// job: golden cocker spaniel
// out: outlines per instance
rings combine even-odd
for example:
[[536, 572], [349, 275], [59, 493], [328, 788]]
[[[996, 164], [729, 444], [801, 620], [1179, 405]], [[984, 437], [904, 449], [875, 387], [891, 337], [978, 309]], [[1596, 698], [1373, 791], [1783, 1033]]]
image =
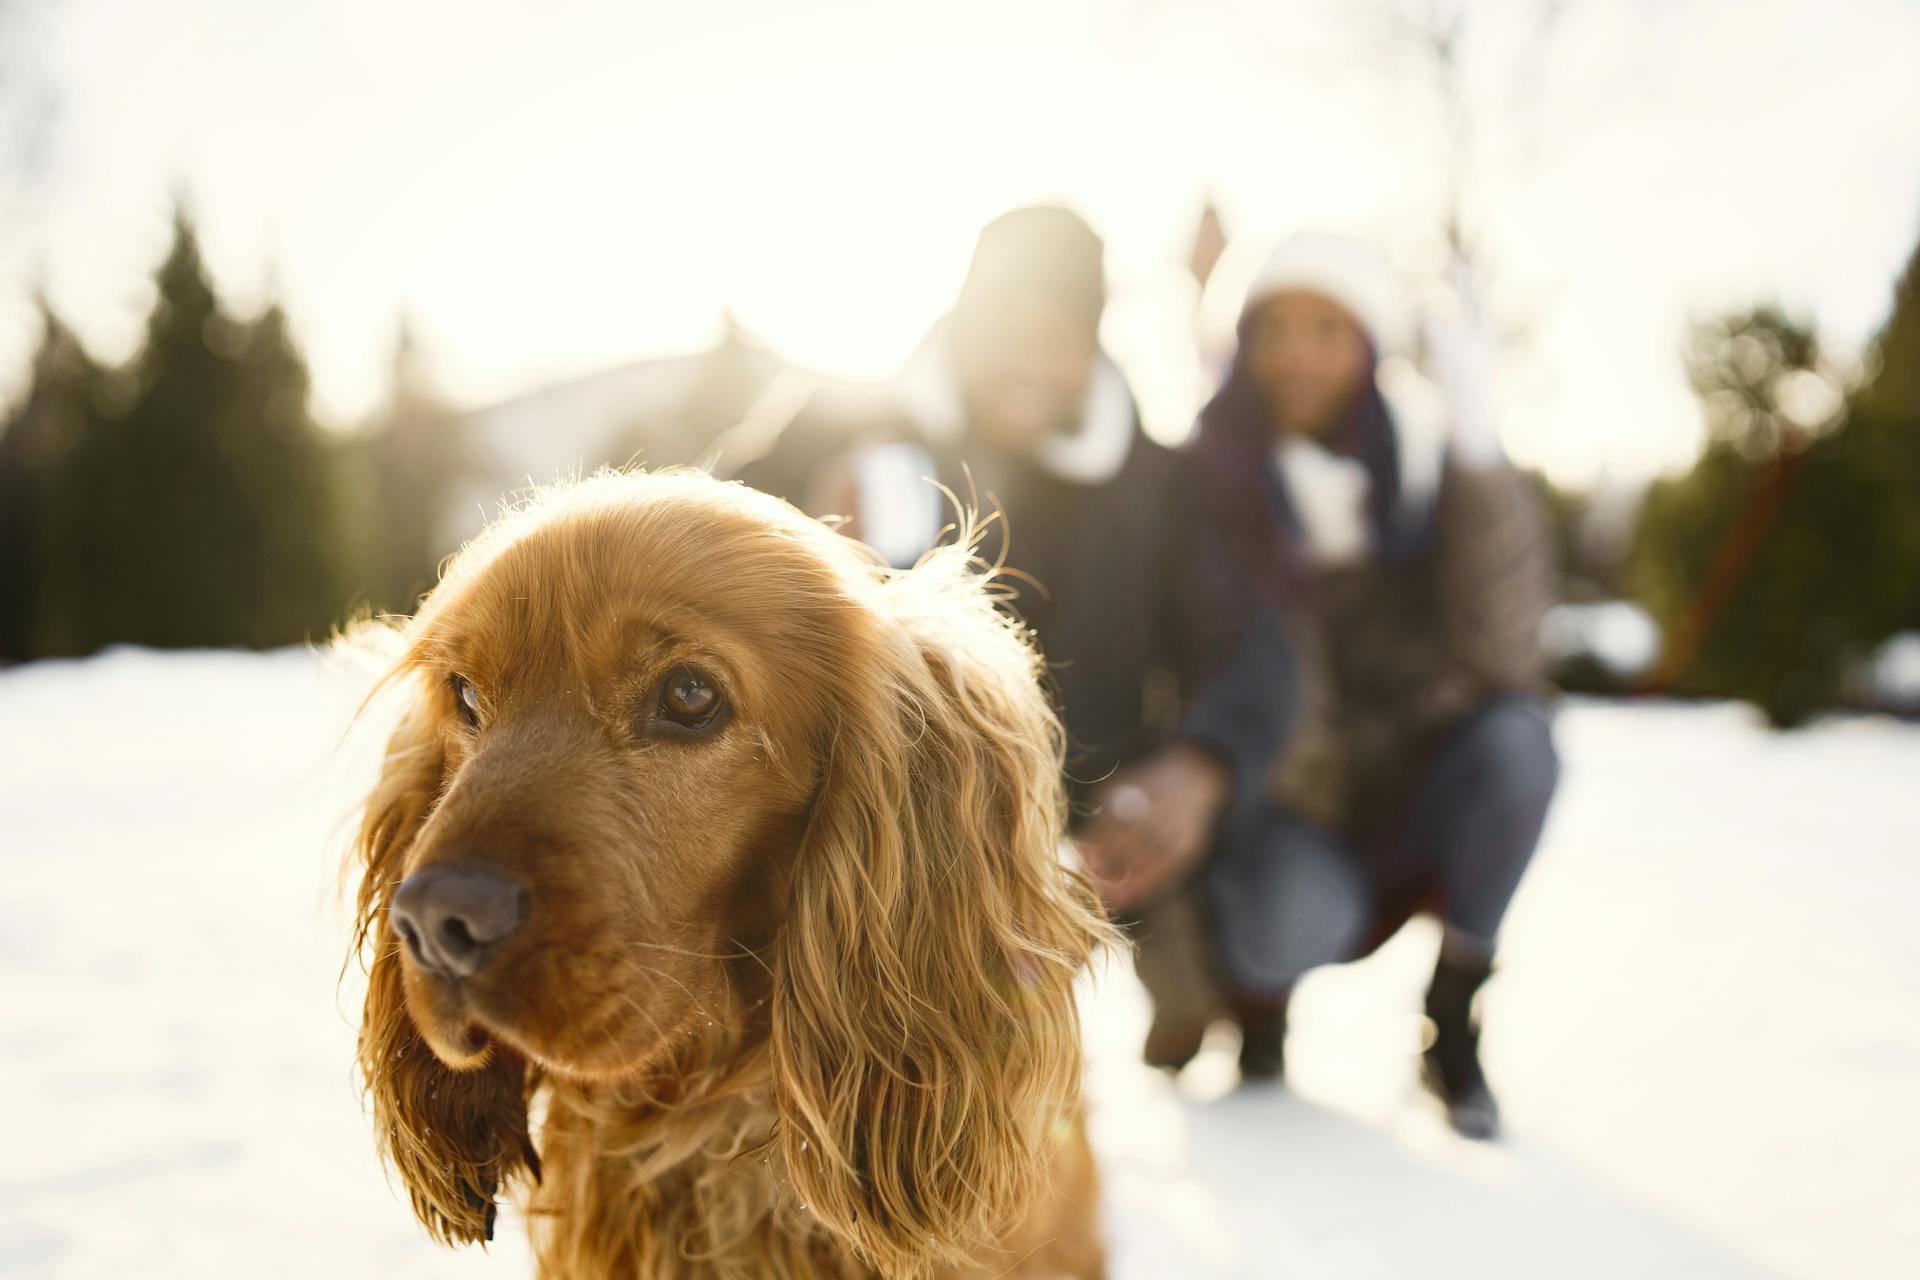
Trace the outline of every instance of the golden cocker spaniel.
[[359, 1054], [380, 1146], [429, 1232], [448, 1244], [491, 1237], [497, 1194], [523, 1196], [543, 1277], [1093, 1277], [1101, 1274], [1093, 1169], [1081, 1122], [1075, 976], [1108, 933], [1086, 882], [1062, 865], [1061, 739], [1025, 636], [998, 612], [964, 545], [903, 574], [882, 569], [854, 543], [770, 497], [693, 473], [609, 474], [544, 492], [465, 548], [399, 638], [405, 652], [382, 685], [406, 700], [356, 840], [357, 951], [371, 959]]

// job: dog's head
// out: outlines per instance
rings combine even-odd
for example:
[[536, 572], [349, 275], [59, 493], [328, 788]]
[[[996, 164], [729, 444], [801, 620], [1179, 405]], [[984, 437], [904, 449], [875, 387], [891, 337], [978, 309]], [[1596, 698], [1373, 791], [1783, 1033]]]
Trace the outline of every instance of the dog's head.
[[883, 572], [851, 542], [766, 496], [692, 474], [610, 475], [548, 492], [463, 551], [405, 633], [405, 655], [389, 680], [409, 699], [356, 842], [359, 940], [373, 957], [360, 1053], [384, 1146], [428, 1228], [448, 1241], [483, 1237], [499, 1185], [537, 1164], [528, 1138], [526, 1100], [538, 1077], [642, 1083], [671, 1097], [675, 1080], [751, 1051], [768, 1055], [777, 1112], [774, 1138], [796, 1195], [849, 1248], [890, 1275], [980, 1249], [1032, 1193], [1052, 1126], [1077, 1090], [1079, 1046], [1070, 983], [1103, 929], [1084, 883], [1061, 867], [1060, 739], [1026, 641], [998, 612], [960, 547], [903, 576]]

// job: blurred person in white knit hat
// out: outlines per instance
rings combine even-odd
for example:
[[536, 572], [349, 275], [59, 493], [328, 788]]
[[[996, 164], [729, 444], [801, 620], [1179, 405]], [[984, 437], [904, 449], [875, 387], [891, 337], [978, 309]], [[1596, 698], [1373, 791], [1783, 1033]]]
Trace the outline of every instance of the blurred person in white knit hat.
[[[1204, 867], [1126, 867], [1133, 852], [1114, 817], [1083, 839], [1122, 889], [1114, 906], [1169, 918], [1168, 900], [1186, 900], [1208, 956], [1196, 965], [1155, 953], [1195, 946], [1179, 929], [1145, 930], [1140, 967], [1157, 1006], [1148, 1059], [1175, 1068], [1194, 1053], [1210, 1021], [1228, 1014], [1241, 1024], [1243, 1078], [1277, 1080], [1283, 1075], [1286, 997], [1307, 969], [1362, 956], [1419, 911], [1439, 916], [1444, 938], [1425, 1002], [1433, 1031], [1422, 1074], [1461, 1134], [1485, 1139], [1498, 1133], [1499, 1111], [1480, 1064], [1478, 992], [1492, 971], [1498, 928], [1536, 845], [1558, 776], [1537, 630], [1551, 595], [1551, 573], [1538, 499], [1504, 457], [1495, 427], [1492, 344], [1475, 324], [1430, 327], [1424, 338], [1430, 382], [1407, 359], [1420, 335], [1418, 317], [1391, 268], [1366, 245], [1337, 235], [1300, 234], [1279, 246], [1243, 294], [1232, 362], [1191, 443], [1236, 577], [1283, 620], [1299, 708], [1264, 788], [1243, 788]], [[1205, 971], [1211, 991], [1190, 980]]]

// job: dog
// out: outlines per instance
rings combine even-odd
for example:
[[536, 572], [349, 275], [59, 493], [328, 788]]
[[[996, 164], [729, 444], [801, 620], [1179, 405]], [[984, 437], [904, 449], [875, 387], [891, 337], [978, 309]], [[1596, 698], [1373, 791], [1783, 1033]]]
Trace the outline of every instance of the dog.
[[1110, 933], [1087, 880], [1063, 864], [1062, 740], [1028, 636], [1002, 612], [964, 537], [903, 573], [777, 499], [693, 472], [608, 473], [541, 492], [460, 551], [412, 620], [384, 622], [400, 655], [377, 691], [402, 703], [348, 863], [358, 880], [353, 947], [368, 981], [358, 1054], [378, 1144], [429, 1233], [447, 1245], [492, 1238], [498, 1196], [521, 1198], [542, 1277], [1100, 1277], [1095, 1171], [1082, 1124], [1075, 977]]

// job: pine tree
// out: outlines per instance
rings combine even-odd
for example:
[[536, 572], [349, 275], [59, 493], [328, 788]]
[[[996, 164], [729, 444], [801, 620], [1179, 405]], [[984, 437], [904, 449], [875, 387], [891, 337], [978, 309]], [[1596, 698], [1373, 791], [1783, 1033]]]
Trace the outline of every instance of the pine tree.
[[243, 638], [254, 602], [241, 587], [261, 550], [246, 509], [243, 484], [226, 444], [221, 409], [237, 379], [239, 328], [220, 308], [202, 262], [196, 237], [184, 214], [176, 213], [172, 248], [155, 276], [156, 298], [143, 346], [130, 367], [131, 401], [123, 413], [99, 420], [77, 451], [62, 509], [71, 560], [64, 568], [81, 587], [76, 630], [87, 648], [118, 642], [166, 646], [233, 644]]
[[376, 608], [410, 614], [436, 582], [440, 560], [458, 548], [448, 544], [441, 526], [447, 503], [447, 489], [459, 471], [458, 413], [435, 388], [411, 321], [402, 317], [391, 361], [391, 391], [387, 408], [365, 443], [364, 460], [373, 480], [364, 490], [374, 499], [361, 524], [373, 533], [373, 544], [365, 558], [369, 573], [368, 594]]
[[143, 346], [120, 379], [122, 410], [91, 415], [64, 468], [45, 522], [50, 574], [58, 582], [54, 652], [86, 652], [112, 642], [172, 647], [282, 644], [322, 632], [342, 601], [333, 453], [307, 413], [307, 373], [276, 307], [249, 325], [237, 321], [220, 306], [187, 217], [176, 212], [172, 245], [155, 278], [157, 296]]
[[340, 510], [340, 448], [313, 422], [308, 409], [310, 376], [291, 336], [283, 309], [274, 304], [246, 328], [239, 354], [242, 367], [232, 400], [223, 413], [228, 432], [226, 449], [241, 471], [247, 509], [261, 552], [247, 567], [246, 592], [253, 603], [244, 641], [257, 646], [284, 644], [321, 634], [338, 615], [347, 592]]
[[1854, 413], [1857, 418], [1890, 423], [1905, 423], [1910, 456], [1920, 458], [1920, 245], [1917, 245], [1896, 288], [1894, 306], [1888, 321], [1875, 342], [1875, 372], [1855, 398]]
[[1706, 327], [1696, 343], [1692, 369], [1714, 434], [1708, 449], [1689, 475], [1656, 487], [1643, 512], [1630, 573], [1632, 586], [1668, 628], [1666, 686], [1681, 694], [1752, 699], [1778, 724], [1795, 724], [1841, 700], [1846, 671], [1894, 630], [1920, 622], [1920, 327], [1920, 258], [1918, 252], [1898, 292], [1895, 309], [1876, 344], [1878, 373], [1853, 395], [1837, 421], [1807, 421], [1809, 379], [1821, 378], [1817, 343], [1812, 331], [1767, 308]]
[[106, 374], [43, 297], [39, 302], [43, 335], [31, 365], [31, 379], [26, 397], [0, 435], [0, 662], [22, 661], [60, 647], [61, 580], [53, 571], [55, 550], [48, 535], [63, 470], [100, 408], [98, 401]]

